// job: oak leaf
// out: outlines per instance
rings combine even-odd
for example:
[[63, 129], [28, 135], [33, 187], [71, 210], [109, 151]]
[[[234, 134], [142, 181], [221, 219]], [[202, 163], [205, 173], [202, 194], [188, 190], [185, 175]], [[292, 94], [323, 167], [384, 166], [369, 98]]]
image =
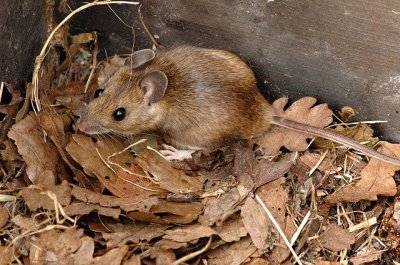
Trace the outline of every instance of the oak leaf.
[[[393, 165], [371, 157], [371, 159], [365, 168], [360, 173], [361, 178], [358, 182], [345, 186], [334, 193], [328, 196], [327, 200], [329, 203], [346, 202], [357, 202], [361, 200], [377, 200], [377, 195], [386, 196], [395, 196], [397, 189], [393, 176], [396, 171], [400, 170], [400, 166]], [[377, 150], [384, 154], [396, 157], [400, 157], [400, 144], [391, 144], [387, 142], [383, 142], [382, 146]]]
[[[314, 106], [317, 101], [314, 97], [304, 97], [294, 102], [286, 111], [284, 108], [288, 102], [288, 98], [281, 98], [273, 102], [272, 106], [275, 112], [275, 115], [284, 118], [304, 124], [320, 128], [322, 128], [328, 125], [332, 122], [332, 116], [333, 112], [329, 109], [327, 104], [321, 104]], [[277, 155], [281, 147], [283, 146], [291, 151], [305, 151], [308, 145], [306, 140], [314, 137], [308, 134], [298, 132], [273, 125], [271, 125], [269, 129], [261, 136], [255, 139], [255, 143], [262, 147], [266, 155]]]

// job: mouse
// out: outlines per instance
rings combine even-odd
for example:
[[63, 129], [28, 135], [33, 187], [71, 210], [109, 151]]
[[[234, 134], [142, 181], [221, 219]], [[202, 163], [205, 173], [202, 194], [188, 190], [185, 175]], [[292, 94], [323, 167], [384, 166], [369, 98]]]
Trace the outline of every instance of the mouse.
[[129, 136], [156, 132], [167, 144], [161, 152], [170, 160], [190, 158], [191, 153], [197, 150], [214, 150], [240, 140], [248, 140], [263, 134], [271, 124], [333, 141], [364, 153], [369, 156], [396, 165], [400, 165], [400, 159], [383, 154], [346, 137], [320, 128], [314, 127], [276, 116], [272, 107], [259, 91], [254, 73], [251, 69], [240, 57], [228, 51], [190, 46], [181, 46], [172, 48], [156, 50], [146, 49], [136, 51], [126, 58], [125, 63], [103, 84], [96, 90], [94, 99], [83, 108], [76, 124], [79, 130], [90, 135], [101, 134], [114, 134], [122, 136]]

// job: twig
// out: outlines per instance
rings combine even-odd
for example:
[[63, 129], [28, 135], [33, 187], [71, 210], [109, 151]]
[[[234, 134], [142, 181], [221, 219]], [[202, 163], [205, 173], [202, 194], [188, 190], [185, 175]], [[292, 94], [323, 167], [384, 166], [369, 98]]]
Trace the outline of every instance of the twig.
[[35, 65], [33, 74], [32, 81], [34, 87], [32, 93], [31, 103], [35, 113], [41, 110], [41, 106], [39, 96], [39, 72], [42, 64], [47, 53], [50, 42], [54, 36], [57, 31], [72, 17], [78, 13], [84, 10], [94, 6], [104, 5], [117, 4], [123, 4], [138, 5], [138, 2], [124, 1], [117, 1], [106, 0], [102, 1], [95, 1], [84, 5], [76, 9], [61, 21], [54, 29], [50, 34], [47, 39], [43, 46], [41, 51], [35, 60]]
[[272, 223], [275, 227], [280, 235], [283, 239], [286, 245], [289, 249], [296, 261], [299, 265], [303, 265], [301, 261], [292, 247], [285, 234], [276, 221], [269, 210], [257, 194], [255, 197], [256, 199], [262, 207], [267, 214]]
[[187, 261], [201, 254], [206, 251], [210, 247], [212, 240], [212, 235], [209, 239], [208, 243], [201, 249], [195, 252], [189, 254], [175, 261], [172, 265], [178, 265]]
[[95, 47], [93, 51], [92, 58], [92, 64], [90, 73], [85, 85], [85, 89], [84, 91], [85, 95], [87, 91], [92, 80], [97, 64], [98, 46], [98, 37], [96, 32], [91, 33], [94, 35], [94, 43]]
[[150, 32], [148, 28], [144, 22], [143, 17], [140, 10], [141, 8], [141, 4], [138, 9], [138, 11], [139, 19], [143, 28], [143, 29], [147, 35], [150, 39], [151, 41], [158, 49], [164, 47], [158, 43], [158, 42]]

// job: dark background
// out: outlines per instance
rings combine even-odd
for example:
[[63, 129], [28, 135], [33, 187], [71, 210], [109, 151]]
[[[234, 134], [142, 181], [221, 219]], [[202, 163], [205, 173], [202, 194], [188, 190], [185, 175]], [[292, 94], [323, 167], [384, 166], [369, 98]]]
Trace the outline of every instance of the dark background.
[[[371, 0], [309, 0], [288, 0], [284, 1], [250, 0], [246, 1], [232, 0], [211, 1], [207, 0], [148, 0], [141, 1], [143, 18], [150, 31], [160, 37], [160, 43], [166, 47], [184, 43], [233, 51], [249, 63], [258, 77], [260, 90], [271, 100], [288, 95], [292, 101], [303, 96], [314, 96], [321, 102], [327, 102], [334, 110], [338, 110], [343, 106], [348, 105], [354, 108], [358, 114], [353, 120], [385, 120], [389, 122], [373, 127], [387, 139], [400, 142], [400, 122], [399, 118], [400, 84], [400, 0], [375, 1]], [[1, 81], [17, 80], [22, 88], [25, 81], [30, 81], [35, 57], [39, 52], [46, 36], [45, 0], [0, 0], [1, 7], [0, 14], [0, 71]], [[123, 24], [107, 6], [95, 7], [76, 16], [71, 22], [71, 30], [75, 33], [96, 30], [99, 34], [101, 57], [107, 51], [108, 55], [131, 52], [133, 44], [135, 50], [151, 46], [138, 20], [138, 6], [121, 6], [111, 5], [112, 8], [129, 27]], [[83, 1], [68, 1], [71, 8], [77, 8]], [[59, 20], [66, 15], [61, 12], [57, 14]]]

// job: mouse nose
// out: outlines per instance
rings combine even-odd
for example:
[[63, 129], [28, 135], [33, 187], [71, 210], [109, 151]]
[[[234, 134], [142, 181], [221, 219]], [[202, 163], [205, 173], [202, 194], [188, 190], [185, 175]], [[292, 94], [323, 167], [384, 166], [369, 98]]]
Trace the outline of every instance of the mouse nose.
[[87, 121], [83, 121], [82, 118], [79, 118], [76, 124], [78, 130], [82, 131], [83, 132], [84, 132], [90, 127]]

